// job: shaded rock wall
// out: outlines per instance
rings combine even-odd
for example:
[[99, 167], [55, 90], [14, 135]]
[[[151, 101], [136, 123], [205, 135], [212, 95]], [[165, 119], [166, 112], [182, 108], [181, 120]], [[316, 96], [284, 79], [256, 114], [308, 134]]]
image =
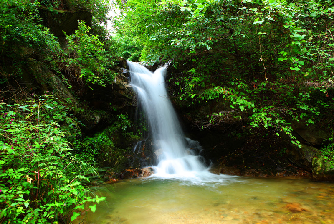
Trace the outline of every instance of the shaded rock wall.
[[68, 35], [70, 35], [74, 33], [74, 32], [78, 27], [78, 21], [80, 20], [85, 21], [85, 22], [87, 26], [91, 26], [92, 24], [92, 16], [91, 12], [85, 11], [79, 11], [57, 10], [54, 9], [52, 10], [46, 8], [41, 7], [39, 11], [40, 15], [42, 19], [42, 24], [47, 27], [51, 29], [49, 30], [57, 37], [58, 37], [61, 45], [64, 46], [65, 42], [65, 36], [64, 32]]

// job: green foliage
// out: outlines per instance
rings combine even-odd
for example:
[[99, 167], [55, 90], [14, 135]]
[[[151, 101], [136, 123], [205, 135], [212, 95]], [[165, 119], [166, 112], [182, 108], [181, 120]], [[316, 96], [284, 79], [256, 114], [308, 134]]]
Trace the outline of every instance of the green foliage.
[[[71, 93], [75, 98], [76, 90], [84, 87], [82, 82], [74, 83], [83, 79], [87, 85], [92, 84], [105, 85], [111, 83], [115, 78], [113, 43], [108, 40], [107, 32], [100, 24], [107, 21], [106, 15], [109, 8], [109, 2], [97, 0], [22, 0], [0, 0], [0, 80], [1, 90], [0, 119], [0, 223], [68, 223], [77, 217], [88, 202], [92, 211], [96, 210], [96, 203], [103, 199], [97, 197], [89, 198], [89, 190], [81, 184], [89, 181], [86, 175], [95, 175], [96, 171], [90, 160], [85, 160], [83, 156], [77, 155], [77, 150], [81, 145], [81, 132], [82, 124], [72, 113], [77, 114], [77, 108], [72, 108], [70, 103], [64, 103], [66, 99], [59, 100], [49, 95], [39, 96], [35, 94], [46, 90], [58, 92], [61, 97], [64, 90], [62, 84], [57, 81], [54, 85], [50, 85], [45, 79], [58, 75], [70, 86], [80, 83]], [[68, 47], [65, 51], [61, 48], [58, 40], [43, 23], [40, 13], [46, 10], [61, 15], [63, 11], [91, 11], [93, 19], [92, 29], [81, 22], [78, 29], [73, 35], [67, 36]], [[124, 139], [128, 120], [120, 117], [115, 126], [108, 134], [113, 144], [112, 132], [118, 132], [119, 127]], [[92, 140], [94, 146], [109, 147], [101, 142], [107, 139], [102, 137]], [[112, 150], [123, 152], [122, 146], [116, 144]], [[120, 161], [125, 155], [120, 152], [116, 160]]]
[[325, 162], [327, 165], [326, 170], [334, 170], [334, 145], [333, 138], [329, 138], [331, 139], [328, 139], [330, 143], [326, 146], [321, 149], [321, 153]]
[[[172, 58], [182, 59], [194, 55], [203, 54], [203, 52], [220, 53], [226, 50], [242, 58], [248, 64], [243, 68], [252, 67], [262, 69], [262, 78], [281, 77], [287, 76], [289, 70], [296, 72], [308, 72], [308, 75], [318, 73], [320, 68], [328, 74], [333, 65], [330, 53], [333, 44], [332, 27], [325, 24], [332, 20], [333, 11], [329, 4], [324, 4], [314, 0], [306, 3], [296, 3], [290, 4], [283, 1], [245, 1], [241, 2], [225, 0], [219, 1], [174, 1], [170, 0], [157, 4], [153, 1], [128, 1], [123, 7], [124, 14], [119, 25], [119, 33], [133, 37], [144, 46], [141, 60], [154, 61], [158, 58], [164, 58], [168, 60]], [[316, 62], [315, 57], [321, 58], [320, 63]], [[305, 67], [313, 66], [313, 69], [305, 70]], [[269, 74], [269, 71], [275, 69], [274, 74]], [[322, 37], [326, 44], [320, 41]], [[277, 71], [278, 66], [283, 68]], [[248, 53], [248, 57], [243, 56]]]
[[67, 36], [68, 44], [68, 49], [73, 52], [69, 55], [73, 57], [68, 57], [68, 62], [70, 66], [78, 66], [81, 71], [80, 77], [88, 83], [103, 85], [110, 84], [114, 79], [115, 74], [111, 70], [113, 64], [104, 48], [104, 44], [99, 40], [98, 36], [89, 34], [90, 27], [86, 26], [85, 22], [80, 22], [78, 28], [73, 35]]
[[[89, 180], [84, 176], [95, 171], [91, 166], [82, 161], [77, 159], [72, 155], [70, 146], [65, 137], [65, 134], [60, 128], [59, 122], [67, 117], [59, 104], [51, 98], [47, 97], [36, 100], [32, 98], [24, 104], [7, 105], [3, 102], [0, 106], [1, 110], [0, 125], [1, 132], [0, 137], [1, 150], [0, 153], [1, 158], [0, 167], [1, 172], [0, 177], [0, 187], [1, 191], [0, 202], [1, 211], [0, 218], [1, 222], [26, 223], [39, 223], [68, 222], [70, 216], [75, 209], [86, 202], [98, 202], [99, 198], [92, 198], [88, 196], [89, 191], [80, 182]], [[72, 220], [76, 217], [74, 213]]]
[[46, 8], [51, 11], [56, 10], [82, 11], [88, 11], [92, 13], [93, 18], [93, 22], [96, 23], [106, 22], [106, 15], [109, 11], [110, 5], [109, 1], [103, 0], [50, 0], [39, 0], [41, 6], [47, 7]]
[[73, 8], [77, 10], [87, 10], [91, 12], [92, 12], [93, 18], [93, 22], [96, 23], [106, 22], [107, 14], [109, 12], [110, 8], [110, 2], [107, 0], [68, 0], [68, 4], [70, 8]]
[[114, 171], [121, 171], [127, 168], [128, 158], [132, 152], [132, 148], [128, 148], [127, 142], [135, 142], [140, 138], [131, 131], [132, 124], [126, 115], [121, 114], [116, 116], [113, 124], [101, 132], [91, 137], [87, 137], [83, 140], [78, 152], [79, 156], [85, 159], [85, 161], [90, 161], [91, 163], [99, 165], [99, 167], [112, 166]]
[[114, 35], [116, 36], [112, 36], [113, 44], [113, 46], [115, 50], [115, 54], [118, 56], [123, 58], [127, 60], [134, 61], [139, 61], [141, 56], [142, 47], [141, 46], [137, 44], [135, 40], [126, 36]]
[[204, 104], [215, 105], [206, 116], [213, 125], [226, 116], [221, 110], [228, 111], [245, 120], [254, 128], [274, 129], [278, 135], [284, 133], [290, 137], [293, 143], [300, 145], [292, 133], [291, 120], [305, 121], [309, 124], [313, 124], [334, 110], [331, 93], [334, 60], [331, 52], [334, 44], [332, 20], [334, 15], [333, 4], [329, 1], [312, 0], [307, 2], [301, 1], [274, 1], [270, 0], [258, 1], [253, 0], [241, 1], [224, 0], [210, 1], [186, 0], [187, 1], [167, 0], [157, 3], [149, 0], [143, 1], [130, 0], [120, 6], [124, 12], [116, 24], [120, 35], [127, 36], [136, 40], [136, 44], [142, 45], [141, 60], [152, 62], [173, 60], [172, 76], [169, 81], [172, 94], [184, 108], [199, 108]]
[[0, 22], [0, 66], [0, 72], [10, 72], [14, 69], [16, 74], [22, 74], [22, 72], [25, 68], [27, 57], [36, 57], [38, 54], [40, 58], [48, 63], [55, 59], [55, 56], [61, 52], [59, 44], [55, 37], [50, 33], [48, 29], [39, 24], [40, 19], [38, 11], [39, 3], [38, 1], [28, 1], [2, 0], [0, 10], [1, 15]]
[[111, 51], [105, 43], [107, 37], [101, 38], [97, 35], [88, 34], [91, 28], [87, 26], [82, 22], [74, 35], [67, 36], [69, 43], [69, 48], [72, 54], [65, 54], [61, 48], [57, 38], [47, 28], [42, 25], [42, 19], [40, 16], [40, 9], [46, 8], [51, 11], [64, 10], [68, 9], [73, 10], [87, 10], [92, 12], [94, 30], [99, 32], [106, 36], [108, 34], [102, 30], [99, 24], [106, 21], [106, 14], [109, 9], [109, 3], [105, 1], [99, 1], [93, 0], [87, 1], [75, 0], [65, 1], [56, 0], [30, 1], [2, 0], [0, 10], [1, 14], [3, 15], [0, 19], [0, 73], [5, 75], [1, 77], [3, 82], [7, 82], [9, 78], [15, 75], [23, 76], [27, 66], [27, 61], [38, 61], [43, 63], [51, 69], [59, 72], [63, 67], [63, 63], [69, 63], [70, 66], [75, 66], [80, 70], [78, 76], [81, 76], [86, 82], [103, 85], [111, 83], [115, 75], [115, 71], [112, 71], [114, 58], [112, 58]]

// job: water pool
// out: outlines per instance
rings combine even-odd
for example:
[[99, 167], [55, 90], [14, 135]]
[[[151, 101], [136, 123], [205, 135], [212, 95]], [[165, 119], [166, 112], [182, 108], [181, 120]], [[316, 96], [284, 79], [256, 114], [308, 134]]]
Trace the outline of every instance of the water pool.
[[92, 188], [92, 192], [97, 195], [107, 197], [106, 201], [98, 204], [96, 213], [89, 212], [80, 218], [76, 223], [105, 224], [123, 223], [128, 224], [170, 224], [187, 223], [210, 224], [221, 223], [232, 224], [243, 223], [248, 224], [263, 223], [311, 223], [334, 223], [334, 183], [315, 182], [305, 179], [266, 179], [254, 178], [232, 177], [220, 182], [194, 183], [187, 181], [151, 178], [129, 180], [110, 185], [106, 185]]

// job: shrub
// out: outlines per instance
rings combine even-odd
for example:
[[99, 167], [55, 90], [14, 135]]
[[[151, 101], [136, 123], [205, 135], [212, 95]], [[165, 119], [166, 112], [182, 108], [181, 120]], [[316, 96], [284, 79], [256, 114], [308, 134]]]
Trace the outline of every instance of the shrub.
[[72, 221], [80, 214], [73, 211], [79, 208], [83, 209], [85, 203], [89, 201], [94, 203], [91, 207], [92, 212], [96, 210], [96, 203], [105, 198], [92, 198], [88, 195], [89, 190], [81, 184], [84, 181], [88, 181], [86, 174], [94, 172], [94, 169], [83, 162], [77, 159], [72, 155], [70, 146], [65, 137], [65, 133], [60, 129], [60, 125], [57, 122], [57, 116], [61, 117], [62, 109], [56, 105], [51, 97], [47, 99], [31, 99], [23, 104], [10, 105], [3, 103], [0, 104], [1, 115], [0, 118], [0, 143], [1, 147], [0, 154], [0, 168], [1, 172], [0, 177], [0, 187], [1, 191], [0, 196], [0, 222], [23, 223], [44, 223], [69, 222], [70, 216]]
[[68, 41], [68, 47], [72, 54], [68, 60], [69, 65], [79, 67], [81, 71], [80, 77], [88, 83], [98, 84], [104, 86], [109, 83], [113, 81], [115, 77], [115, 73], [111, 71], [113, 65], [112, 61], [107, 52], [104, 48], [104, 44], [100, 41], [97, 35], [90, 35], [89, 32], [91, 28], [87, 26], [84, 22], [80, 22], [79, 25], [78, 30], [75, 31], [75, 34], [66, 37]]

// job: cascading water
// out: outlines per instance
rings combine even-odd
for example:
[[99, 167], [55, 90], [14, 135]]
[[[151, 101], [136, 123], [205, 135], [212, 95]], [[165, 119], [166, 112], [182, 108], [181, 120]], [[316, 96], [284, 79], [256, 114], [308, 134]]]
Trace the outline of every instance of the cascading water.
[[130, 70], [131, 80], [130, 84], [136, 92], [138, 97], [138, 101], [143, 108], [148, 120], [151, 130], [154, 147], [155, 152], [158, 154], [158, 164], [155, 168], [155, 175], [153, 176], [168, 178], [179, 178], [208, 177], [213, 175], [209, 172], [207, 167], [200, 161], [200, 157], [195, 155], [192, 150], [186, 147], [186, 141], [171, 103], [167, 95], [164, 79], [166, 72], [166, 66], [160, 68], [153, 72], [150, 71], [142, 65], [132, 62], [128, 62]]

